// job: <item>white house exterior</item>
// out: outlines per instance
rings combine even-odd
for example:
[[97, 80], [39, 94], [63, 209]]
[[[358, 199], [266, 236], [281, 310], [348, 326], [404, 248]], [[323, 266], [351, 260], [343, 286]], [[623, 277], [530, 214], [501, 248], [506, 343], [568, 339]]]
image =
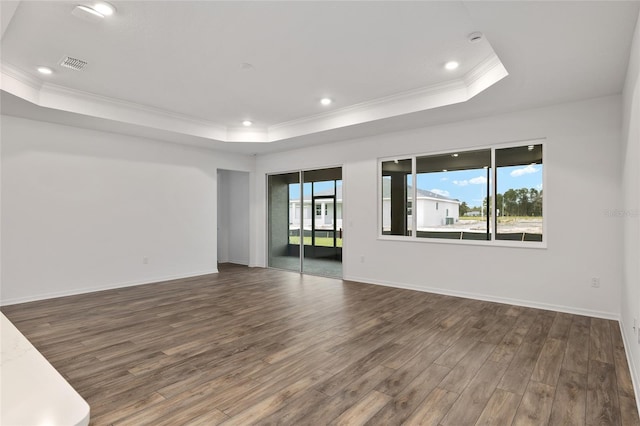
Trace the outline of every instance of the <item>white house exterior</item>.
[[[453, 224], [457, 222], [459, 218], [459, 211], [460, 201], [437, 195], [428, 191], [418, 190], [417, 199], [417, 207], [414, 212], [417, 217], [417, 226], [418, 230], [424, 228], [435, 227], [449, 224]], [[434, 194], [432, 195], [426, 195], [425, 193]]]
[[[459, 218], [459, 207], [462, 202], [425, 190], [417, 189], [416, 200], [416, 204], [414, 207], [409, 200], [408, 222], [410, 229], [412, 225], [413, 214], [417, 215], [417, 230], [426, 230], [430, 228], [439, 227], [449, 224], [455, 224]], [[383, 229], [390, 229], [391, 225], [391, 201], [389, 191], [384, 191], [383, 187], [382, 213], [383, 225]], [[409, 187], [409, 193], [413, 188]]]
[[[304, 196], [302, 209], [303, 229], [311, 229], [311, 220], [313, 215], [315, 222], [315, 229], [333, 229], [334, 217], [333, 198], [317, 198], [325, 195], [321, 192], [317, 192], [316, 197], [315, 212], [312, 213], [312, 201], [309, 195]], [[300, 227], [300, 218], [301, 214], [300, 203], [300, 199], [289, 200], [289, 220], [290, 228], [297, 229]], [[337, 185], [336, 192], [336, 229], [339, 230], [342, 228], [342, 187]], [[332, 193], [326, 197], [333, 197]]]

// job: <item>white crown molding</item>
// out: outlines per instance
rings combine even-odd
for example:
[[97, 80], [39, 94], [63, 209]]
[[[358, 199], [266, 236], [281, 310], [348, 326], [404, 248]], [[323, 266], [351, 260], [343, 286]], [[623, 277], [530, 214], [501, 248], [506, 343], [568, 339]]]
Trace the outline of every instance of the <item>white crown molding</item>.
[[2, 64], [1, 70], [0, 89], [40, 106], [85, 115], [218, 141], [231, 143], [244, 142], [260, 143], [273, 142], [389, 118], [467, 101], [509, 74], [494, 53], [459, 79], [364, 102], [329, 112], [273, 125], [266, 128], [248, 128], [228, 127], [212, 122], [160, 109], [68, 88], [39, 80], [7, 64]]
[[315, 133], [364, 123], [442, 106], [465, 101], [467, 88], [461, 80], [456, 80], [449, 82], [392, 95], [338, 109], [333, 111], [273, 125], [269, 127], [269, 142], [277, 141], [307, 134]]
[[0, 88], [5, 91], [35, 104], [39, 104], [39, 94], [42, 87], [42, 82], [35, 78], [27, 74], [20, 71], [14, 67], [3, 63], [1, 67]]
[[504, 66], [497, 55], [493, 54], [481, 62], [464, 76], [463, 79], [468, 89], [468, 97], [470, 99], [494, 84], [506, 77], [508, 73]]

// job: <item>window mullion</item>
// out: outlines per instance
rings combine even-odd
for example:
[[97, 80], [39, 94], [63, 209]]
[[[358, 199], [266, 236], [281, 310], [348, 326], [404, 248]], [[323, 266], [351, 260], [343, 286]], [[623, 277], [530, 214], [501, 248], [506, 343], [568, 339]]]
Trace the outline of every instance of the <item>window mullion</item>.
[[[491, 178], [492, 184], [490, 185], [491, 189], [491, 217], [492, 215], [491, 221], [492, 227], [489, 229], [492, 243], [496, 238], [497, 226], [496, 203], [496, 193], [497, 183], [496, 176], [497, 178], [495, 157], [496, 155], [496, 149], [491, 147], [491, 162], [490, 167], [491, 173]], [[489, 205], [487, 208], [489, 209]]]
[[412, 156], [412, 192], [411, 196], [412, 200], [412, 239], [417, 239], [417, 207], [418, 209], [417, 200], [417, 183], [416, 160], [416, 156]]

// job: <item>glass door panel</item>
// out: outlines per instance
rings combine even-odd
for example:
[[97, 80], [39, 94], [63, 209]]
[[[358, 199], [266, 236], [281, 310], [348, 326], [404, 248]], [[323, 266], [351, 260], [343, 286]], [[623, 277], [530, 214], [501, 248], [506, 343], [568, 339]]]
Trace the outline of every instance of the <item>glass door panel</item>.
[[306, 225], [305, 231], [309, 232], [310, 238], [305, 242], [303, 264], [303, 272], [311, 274], [338, 277], [342, 277], [342, 239], [338, 245], [338, 206], [342, 212], [342, 177], [341, 168], [334, 168], [308, 171], [303, 172], [303, 179], [305, 187], [310, 184], [310, 193], [305, 193], [305, 201], [310, 202], [310, 208], [313, 213], [312, 218]]
[[300, 272], [301, 268], [300, 260], [301, 232], [303, 217], [302, 199], [300, 191], [300, 172], [268, 176], [268, 265], [275, 268], [284, 269]]

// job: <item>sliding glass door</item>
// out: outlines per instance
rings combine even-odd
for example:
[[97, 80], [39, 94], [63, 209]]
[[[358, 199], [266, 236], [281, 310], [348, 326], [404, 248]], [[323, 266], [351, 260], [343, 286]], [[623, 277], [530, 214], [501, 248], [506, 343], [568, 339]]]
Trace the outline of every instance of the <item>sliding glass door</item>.
[[271, 267], [318, 275], [337, 277], [342, 277], [342, 177], [341, 168], [336, 168], [302, 171], [268, 176], [268, 220], [269, 242], [269, 266]]

